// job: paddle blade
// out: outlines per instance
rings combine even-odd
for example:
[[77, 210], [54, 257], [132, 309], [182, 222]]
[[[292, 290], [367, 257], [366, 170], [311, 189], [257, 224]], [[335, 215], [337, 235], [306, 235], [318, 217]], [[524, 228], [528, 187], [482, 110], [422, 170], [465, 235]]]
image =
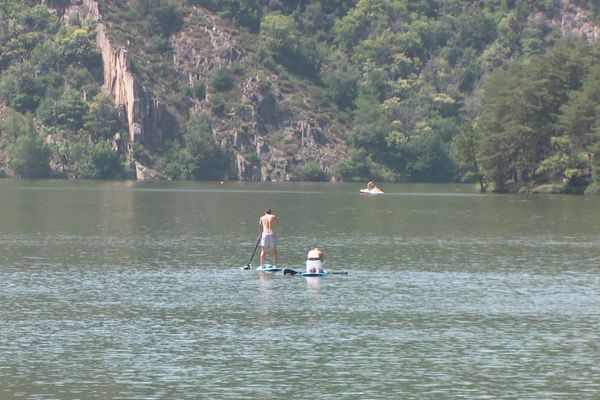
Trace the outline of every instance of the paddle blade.
[[297, 271], [290, 269], [286, 268], [283, 270], [283, 274], [286, 275], [290, 275], [294, 276], [294, 275], [298, 274], [298, 271]]

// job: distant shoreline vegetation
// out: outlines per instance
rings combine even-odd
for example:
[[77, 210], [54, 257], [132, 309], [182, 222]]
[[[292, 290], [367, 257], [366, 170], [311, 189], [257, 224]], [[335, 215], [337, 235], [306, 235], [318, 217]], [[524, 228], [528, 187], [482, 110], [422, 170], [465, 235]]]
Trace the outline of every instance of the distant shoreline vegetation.
[[[600, 192], [600, 45], [576, 29], [578, 20], [597, 28], [600, 10], [595, 1], [556, 1], [464, 2], [458, 1], [332, 0], [301, 1], [129, 0], [99, 3], [103, 21], [115, 42], [127, 48], [132, 69], [143, 86], [165, 106], [162, 113], [153, 117], [148, 135], [156, 135], [140, 143], [130, 143], [127, 113], [103, 89], [102, 57], [96, 43], [96, 21], [84, 20], [66, 10], [79, 5], [65, 0], [5, 0], [0, 8], [0, 173], [6, 178], [135, 179], [137, 162], [163, 179], [200, 180], [286, 180], [299, 181], [466, 182], [475, 184], [480, 191], [582, 194]], [[554, 21], [572, 20], [573, 32], [564, 38]]]

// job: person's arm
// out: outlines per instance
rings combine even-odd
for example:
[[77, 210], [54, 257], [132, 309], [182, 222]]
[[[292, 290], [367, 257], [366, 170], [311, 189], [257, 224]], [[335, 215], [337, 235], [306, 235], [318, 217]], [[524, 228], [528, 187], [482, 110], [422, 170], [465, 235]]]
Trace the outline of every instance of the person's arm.
[[261, 217], [259, 220], [259, 232], [262, 233], [263, 231], [263, 222]]

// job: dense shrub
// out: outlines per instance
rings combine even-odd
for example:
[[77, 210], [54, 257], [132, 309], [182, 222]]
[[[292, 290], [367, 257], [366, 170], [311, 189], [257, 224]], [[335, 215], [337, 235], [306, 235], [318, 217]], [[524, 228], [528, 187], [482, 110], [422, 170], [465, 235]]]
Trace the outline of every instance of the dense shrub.
[[205, 99], [206, 93], [206, 87], [203, 81], [195, 81], [193, 85], [191, 91], [192, 89], [192, 94], [195, 99], [202, 101]]
[[73, 143], [69, 148], [69, 158], [72, 164], [73, 170], [77, 178], [88, 179], [112, 179], [119, 178], [123, 171], [121, 160], [120, 156], [105, 142], [100, 142], [96, 144], [82, 143]]
[[212, 81], [211, 82], [212, 89], [218, 92], [225, 92], [231, 90], [233, 87], [233, 81], [230, 70], [226, 68], [219, 68], [212, 71], [211, 76]]
[[209, 106], [213, 114], [219, 117], [222, 117], [227, 111], [227, 104], [225, 100], [221, 95], [215, 94], [210, 97], [209, 102]]
[[28, 64], [23, 65], [14, 65], [8, 68], [0, 77], [0, 99], [9, 106], [20, 112], [34, 112], [45, 95], [46, 87], [42, 79], [36, 74], [33, 66]]
[[15, 143], [9, 147], [10, 165], [17, 176], [23, 178], [48, 178], [50, 171], [49, 161], [50, 159], [50, 151], [43, 141], [42, 138], [34, 134], [27, 134], [17, 138]]
[[317, 163], [313, 161], [308, 162], [300, 165], [293, 170], [293, 175], [292, 179], [299, 181], [328, 181], [331, 179], [331, 175], [326, 171]]

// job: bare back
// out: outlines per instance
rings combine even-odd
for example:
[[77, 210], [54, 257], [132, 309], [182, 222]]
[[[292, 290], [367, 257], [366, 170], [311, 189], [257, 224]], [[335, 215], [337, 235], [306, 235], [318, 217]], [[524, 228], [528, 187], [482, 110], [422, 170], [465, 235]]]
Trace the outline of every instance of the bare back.
[[264, 233], [274, 233], [275, 226], [278, 222], [277, 217], [273, 214], [265, 214], [260, 218], [259, 223], [259, 227], [261, 232]]

